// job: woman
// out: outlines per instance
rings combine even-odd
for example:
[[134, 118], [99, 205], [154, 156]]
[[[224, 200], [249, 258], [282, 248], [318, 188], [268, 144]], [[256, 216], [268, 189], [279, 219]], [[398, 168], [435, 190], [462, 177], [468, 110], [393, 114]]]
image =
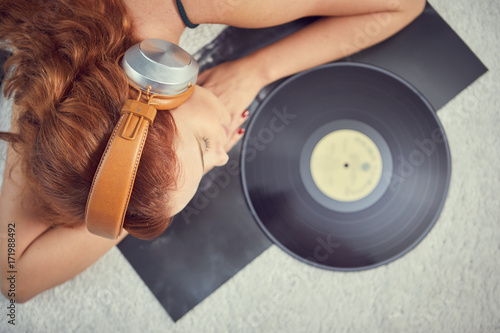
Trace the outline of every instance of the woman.
[[[157, 38], [177, 43], [185, 27], [203, 23], [216, 23], [251, 28], [274, 26], [306, 16], [324, 17], [287, 38], [236, 61], [223, 64], [201, 74], [192, 96], [187, 102], [171, 112], [159, 112], [146, 142], [125, 221], [125, 230], [138, 238], [152, 238], [162, 233], [172, 219], [192, 198], [204, 173], [227, 162], [227, 152], [244, 135], [240, 127], [247, 117], [246, 108], [261, 88], [278, 79], [318, 65], [338, 59], [380, 42], [400, 30], [420, 14], [425, 4], [424, 0], [339, 0], [323, 1], [251, 0], [185, 1], [163, 0], [53, 0], [49, 1], [3, 0], [0, 4], [0, 41], [15, 54], [8, 60], [9, 72], [5, 93], [14, 97], [11, 132], [1, 134], [1, 138], [10, 142], [0, 201], [1, 258], [8, 258], [8, 234], [15, 233], [16, 302], [22, 302], [77, 275], [126, 236], [125, 232], [116, 240], [109, 240], [90, 234], [83, 223], [85, 205], [96, 168], [121, 108], [128, 96], [127, 82], [116, 60], [130, 46], [144, 39]], [[8, 297], [7, 260], [2, 259], [0, 267], [3, 282], [2, 293]]]

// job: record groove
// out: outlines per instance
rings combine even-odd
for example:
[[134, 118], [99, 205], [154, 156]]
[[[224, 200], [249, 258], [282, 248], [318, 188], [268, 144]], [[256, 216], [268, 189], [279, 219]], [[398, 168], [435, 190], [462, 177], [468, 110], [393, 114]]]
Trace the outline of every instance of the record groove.
[[[357, 270], [370, 268], [392, 261], [410, 250], [427, 234], [439, 216], [447, 194], [451, 170], [450, 155], [444, 131], [430, 103], [411, 85], [394, 74], [374, 66], [356, 63], [332, 63], [293, 76], [276, 88], [262, 103], [251, 119], [244, 139], [241, 157], [242, 183], [247, 203], [256, 221], [268, 237], [289, 254], [312, 265], [333, 270]], [[367, 176], [367, 172], [377, 167], [377, 159], [366, 160], [368, 156], [375, 156], [371, 142], [382, 152], [382, 174], [380, 179]], [[327, 124], [333, 124], [331, 130], [333, 135], [320, 144], [314, 133]], [[364, 178], [371, 187], [359, 200], [349, 186], [362, 188]], [[311, 163], [311, 147], [321, 148], [318, 162]], [[322, 184], [313, 179], [328, 180], [328, 193]], [[345, 162], [335, 157], [343, 155]], [[378, 186], [372, 185], [375, 178]]]

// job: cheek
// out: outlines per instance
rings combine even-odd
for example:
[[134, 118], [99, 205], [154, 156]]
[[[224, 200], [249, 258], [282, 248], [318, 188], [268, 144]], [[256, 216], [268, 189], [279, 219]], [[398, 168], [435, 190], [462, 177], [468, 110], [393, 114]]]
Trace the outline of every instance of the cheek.
[[215, 119], [215, 121], [221, 122], [221, 120], [225, 122], [226, 118], [230, 117], [228, 112], [222, 112], [225, 108], [221, 102], [218, 97], [217, 97], [211, 92], [201, 87], [201, 89], [198, 100], [199, 109], [203, 114], [204, 119], [208, 122], [213, 123]]
[[180, 170], [177, 182], [177, 190], [173, 193], [171, 197], [174, 203], [172, 207], [173, 214], [176, 214], [184, 208], [194, 196], [198, 188], [202, 175], [201, 165], [199, 159], [199, 153], [198, 148], [194, 151], [189, 153], [179, 154], [179, 164]]
[[194, 196], [196, 192], [198, 186], [197, 185], [193, 187], [188, 189], [183, 189], [176, 192], [173, 196], [175, 202], [172, 208], [173, 212], [173, 216], [177, 214], [185, 208], [190, 201]]
[[174, 202], [172, 209], [174, 215], [180, 212], [190, 201], [194, 196], [198, 188], [201, 177], [198, 175], [196, 175], [184, 173], [186, 177], [182, 177], [178, 182], [178, 186], [177, 190], [173, 193], [171, 197]]

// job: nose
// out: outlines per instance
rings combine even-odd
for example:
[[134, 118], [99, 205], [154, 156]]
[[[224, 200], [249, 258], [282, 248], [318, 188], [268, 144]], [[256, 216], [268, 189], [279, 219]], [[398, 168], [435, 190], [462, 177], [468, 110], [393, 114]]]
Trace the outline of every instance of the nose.
[[226, 164], [228, 162], [229, 158], [228, 154], [226, 152], [222, 151], [221, 152], [217, 154], [217, 156], [215, 166], [222, 166]]

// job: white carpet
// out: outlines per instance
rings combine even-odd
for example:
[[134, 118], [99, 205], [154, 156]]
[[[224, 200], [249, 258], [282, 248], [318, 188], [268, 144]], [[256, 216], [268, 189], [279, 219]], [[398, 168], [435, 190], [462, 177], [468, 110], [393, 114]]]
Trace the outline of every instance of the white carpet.
[[[118, 249], [114, 249], [76, 278], [35, 298], [26, 304], [17, 306], [16, 328], [7, 324], [7, 300], [0, 300], [0, 332], [301, 332], [500, 332], [500, 201], [500, 82], [500, 2], [496, 0], [432, 0], [431, 4], [473, 50], [490, 71], [444, 107], [438, 114], [447, 133], [452, 155], [452, 178], [448, 198], [440, 219], [430, 233], [413, 251], [389, 265], [357, 273], [340, 273], [314, 268], [299, 262], [273, 246], [176, 323], [173, 322]], [[202, 26], [181, 40], [191, 53], [213, 38], [222, 27]]]

